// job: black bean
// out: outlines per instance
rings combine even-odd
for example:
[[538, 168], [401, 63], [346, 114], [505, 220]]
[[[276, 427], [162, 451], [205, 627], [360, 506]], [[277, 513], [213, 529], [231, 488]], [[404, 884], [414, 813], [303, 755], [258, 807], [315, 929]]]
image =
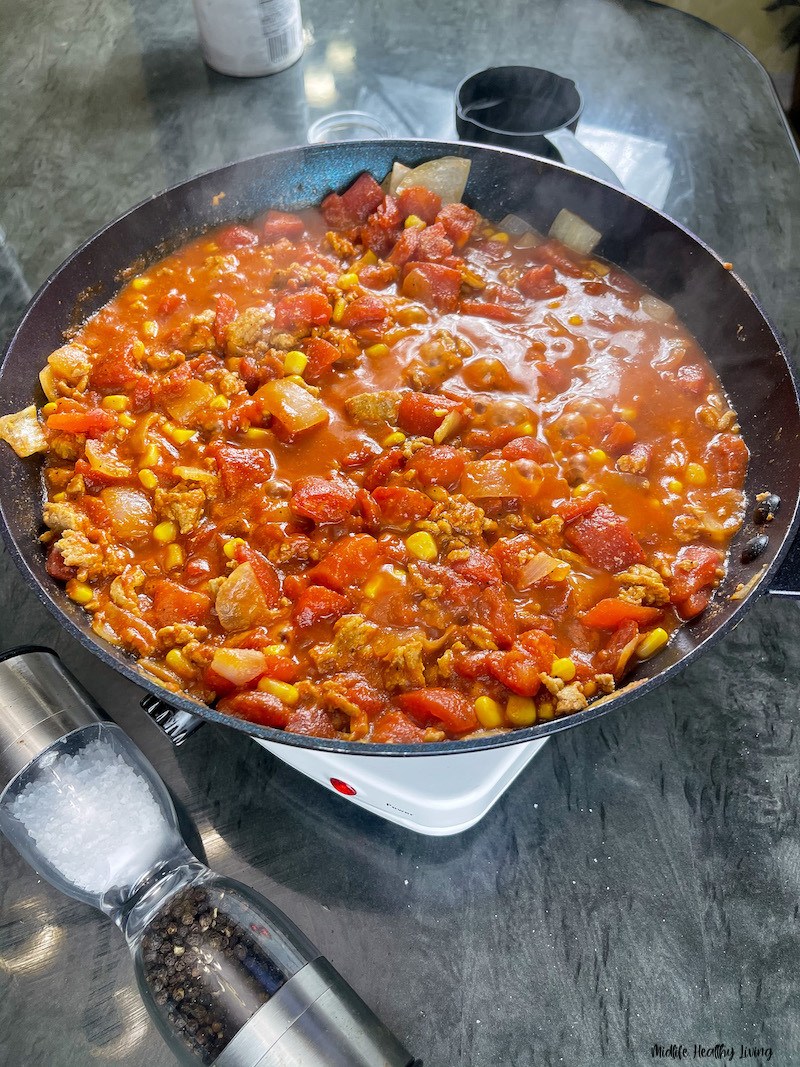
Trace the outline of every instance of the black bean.
[[779, 495], [770, 493], [763, 499], [759, 501], [754, 512], [754, 522], [759, 525], [765, 524], [773, 519], [779, 510], [781, 503], [781, 499]]
[[742, 563], [747, 564], [752, 562], [758, 558], [764, 552], [768, 545], [769, 541], [768, 536], [762, 534], [754, 537], [746, 543], [741, 553], [740, 558]]

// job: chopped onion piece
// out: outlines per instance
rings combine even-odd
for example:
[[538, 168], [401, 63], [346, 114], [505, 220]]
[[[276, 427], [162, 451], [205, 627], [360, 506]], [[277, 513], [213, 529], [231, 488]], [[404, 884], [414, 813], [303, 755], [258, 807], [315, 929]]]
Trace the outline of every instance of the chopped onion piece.
[[544, 238], [539, 234], [533, 230], [529, 230], [520, 236], [514, 243], [515, 247], [520, 248], [528, 248], [535, 247], [543, 242]]
[[178, 395], [168, 400], [164, 406], [171, 417], [178, 422], [184, 422], [194, 414], [199, 408], [213, 400], [216, 395], [216, 390], [208, 383], [202, 382], [192, 378], [186, 384]]
[[468, 462], [465, 466], [461, 481], [461, 492], [469, 499], [499, 498], [503, 499], [520, 498], [526, 501], [535, 498], [543, 481], [543, 474], [538, 464], [531, 460], [522, 459], [513, 461], [499, 459]]
[[460, 157], [446, 156], [424, 163], [405, 174], [396, 186], [396, 193], [405, 189], [422, 186], [440, 197], [443, 205], [460, 201], [465, 189], [472, 161]]
[[114, 536], [123, 541], [138, 540], [149, 537], [152, 531], [154, 520], [153, 509], [147, 497], [140, 491], [124, 487], [107, 487], [98, 494], [108, 510], [110, 523]]
[[248, 561], [239, 565], [220, 586], [217, 592], [215, 607], [220, 623], [226, 631], [241, 630], [257, 626], [269, 620], [270, 616], [270, 609], [252, 566]]
[[254, 398], [261, 399], [272, 416], [280, 422], [290, 434], [295, 434], [326, 423], [329, 417], [327, 410], [321, 402], [302, 387], [286, 378], [268, 382], [254, 394]]
[[44, 431], [38, 421], [35, 404], [19, 411], [0, 418], [0, 440], [4, 440], [13, 448], [17, 455], [24, 458], [38, 452], [46, 451], [48, 444]]
[[404, 176], [412, 169], [398, 162], [394, 162], [392, 169], [386, 176], [381, 187], [385, 194], [396, 195], [398, 185]]
[[550, 236], [560, 241], [568, 247], [581, 254], [589, 254], [595, 247], [603, 235], [578, 216], [566, 209], [562, 209], [558, 214], [549, 231]]
[[223, 647], [216, 650], [210, 668], [223, 678], [237, 686], [244, 686], [265, 672], [265, 662], [263, 652], [253, 649]]
[[92, 468], [100, 473], [114, 478], [127, 479], [131, 477], [131, 470], [129, 464], [122, 460], [113, 446], [107, 447], [96, 440], [91, 439], [86, 441], [85, 450], [86, 458]]
[[569, 573], [571, 568], [565, 561], [556, 559], [545, 552], [540, 552], [521, 569], [517, 588], [525, 589], [548, 577], [552, 580], [561, 581], [565, 579]]
[[533, 229], [525, 220], [518, 216], [511, 213], [505, 216], [498, 225], [499, 229], [513, 236], [521, 235]]
[[640, 305], [641, 309], [650, 317], [657, 322], [664, 323], [674, 320], [675, 314], [674, 308], [651, 294], [646, 294], [641, 298]]

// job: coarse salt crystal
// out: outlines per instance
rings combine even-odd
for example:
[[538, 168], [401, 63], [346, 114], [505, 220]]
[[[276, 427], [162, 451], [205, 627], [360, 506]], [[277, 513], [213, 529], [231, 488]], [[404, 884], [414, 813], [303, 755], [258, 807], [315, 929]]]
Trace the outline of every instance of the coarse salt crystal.
[[104, 739], [95, 739], [73, 755], [60, 755], [47, 766], [46, 773], [26, 786], [9, 806], [9, 813], [23, 825], [33, 839], [40, 854], [72, 884], [90, 893], [101, 894], [115, 886], [128, 885], [149, 867], [164, 838], [164, 819], [147, 781], [139, 774]]

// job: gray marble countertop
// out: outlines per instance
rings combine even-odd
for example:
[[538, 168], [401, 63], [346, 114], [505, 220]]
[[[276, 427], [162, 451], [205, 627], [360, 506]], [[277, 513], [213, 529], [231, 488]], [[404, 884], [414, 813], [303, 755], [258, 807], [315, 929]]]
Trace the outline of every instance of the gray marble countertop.
[[[772, 1049], [747, 1063], [800, 1064], [800, 835], [798, 831], [798, 608], [793, 601], [764, 598], [728, 637], [677, 679], [597, 722], [555, 736], [480, 824], [456, 838], [426, 839], [376, 818], [297, 774], [236, 732], [206, 726], [176, 751], [137, 707], [142, 693], [75, 644], [46, 613], [3, 554], [0, 564], [0, 645], [49, 644], [143, 748], [197, 828], [211, 866], [260, 889], [293, 918], [427, 1067], [582, 1067], [659, 1062], [652, 1046], [735, 1050]], [[636, 0], [508, 0], [306, 1], [307, 48], [301, 63], [274, 77], [239, 81], [209, 72], [199, 56], [190, 0], [0, 0], [4, 31], [0, 45], [0, 330], [5, 338], [30, 294], [77, 244], [133, 203], [193, 173], [270, 149], [303, 142], [310, 122], [332, 110], [359, 108], [380, 117], [394, 136], [453, 137], [452, 92], [465, 73], [500, 62], [545, 66], [577, 80], [588, 100], [579, 132], [589, 144], [658, 164], [664, 208], [731, 262], [760, 299], [794, 354], [800, 340], [800, 173], [797, 154], [763, 70], [733, 41], [687, 15]], [[138, 1002], [129, 956], [117, 930], [98, 913], [56, 894], [2, 840], [0, 854], [0, 1064], [29, 1067], [167, 1067], [173, 1060]]]

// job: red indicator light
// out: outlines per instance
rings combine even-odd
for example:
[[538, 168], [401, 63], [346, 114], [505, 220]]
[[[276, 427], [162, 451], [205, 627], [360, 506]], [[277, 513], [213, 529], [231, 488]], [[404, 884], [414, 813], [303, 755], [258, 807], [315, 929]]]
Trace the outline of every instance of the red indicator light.
[[357, 794], [357, 790], [355, 788], [341, 780], [336, 778], [331, 778], [330, 782], [334, 789], [343, 794], [349, 796], [353, 796]]

